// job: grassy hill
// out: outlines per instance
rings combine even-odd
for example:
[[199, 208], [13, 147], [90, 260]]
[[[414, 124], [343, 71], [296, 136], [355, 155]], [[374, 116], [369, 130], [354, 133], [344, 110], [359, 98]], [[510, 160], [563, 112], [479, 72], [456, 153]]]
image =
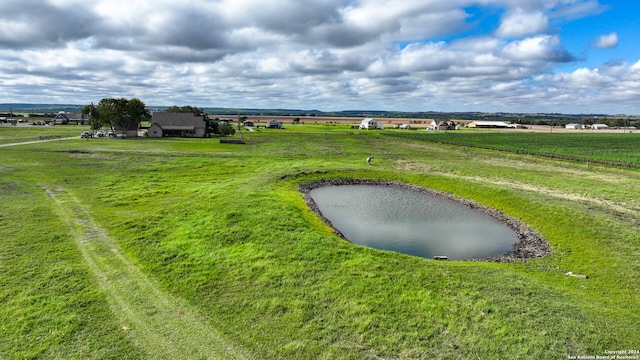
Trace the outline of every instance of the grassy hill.
[[[0, 300], [4, 305], [0, 317], [0, 358], [86, 359], [207, 358], [306, 359], [330, 358], [353, 359], [400, 358], [494, 359], [499, 358], [557, 359], [583, 355], [605, 355], [605, 350], [634, 349], [639, 343], [640, 273], [640, 178], [636, 169], [550, 159], [518, 153], [426, 142], [421, 139], [386, 136], [387, 132], [357, 132], [347, 126], [293, 125], [285, 129], [245, 133], [246, 145], [221, 144], [215, 139], [75, 139], [2, 148], [0, 159], [0, 260]], [[303, 182], [334, 177], [399, 181], [453, 193], [514, 216], [539, 231], [553, 246], [552, 256], [507, 263], [436, 261], [356, 246], [338, 237], [306, 205], [297, 187]], [[0, 138], [11, 138], [12, 127], [0, 128]], [[568, 276], [568, 272], [586, 275], [587, 279]], [[364, 160], [375, 154], [372, 166]], [[192, 339], [187, 347], [178, 339]]]

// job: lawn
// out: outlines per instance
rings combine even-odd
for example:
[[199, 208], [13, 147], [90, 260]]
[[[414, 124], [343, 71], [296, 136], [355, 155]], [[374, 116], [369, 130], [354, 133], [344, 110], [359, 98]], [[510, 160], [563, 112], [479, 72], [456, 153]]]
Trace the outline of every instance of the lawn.
[[20, 125], [15, 127], [8, 124], [0, 124], [0, 145], [10, 143], [32, 141], [40, 140], [44, 138], [56, 138], [79, 137], [82, 131], [89, 130], [88, 126], [69, 125], [47, 126], [34, 126]]
[[[0, 358], [78, 359], [183, 357], [188, 358], [327, 359], [408, 358], [484, 359], [507, 358], [555, 359], [584, 355], [605, 355], [605, 351], [639, 348], [640, 256], [640, 177], [636, 169], [558, 160], [387, 136], [382, 132], [349, 131], [339, 126], [308, 124], [291, 129], [244, 133], [246, 145], [219, 144], [218, 139], [78, 139], [3, 148], [0, 158], [0, 240], [0, 298], [6, 311], [1, 312]], [[554, 252], [546, 258], [504, 263], [437, 261], [356, 246], [336, 236], [305, 204], [298, 185], [322, 178], [345, 178], [400, 181], [444, 191], [496, 208], [529, 224], [549, 240]], [[170, 333], [193, 339], [193, 351], [179, 347]], [[209, 352], [199, 340], [202, 336], [222, 345]], [[119, 288], [119, 278], [136, 280], [134, 286]], [[112, 276], [106, 271], [118, 267], [131, 269]], [[588, 275], [587, 280], [568, 276], [567, 272]], [[107, 248], [91, 247], [100, 238]], [[154, 343], [168, 349], [158, 355]], [[364, 160], [374, 154], [371, 166]], [[12, 136], [1, 129], [1, 138]]]

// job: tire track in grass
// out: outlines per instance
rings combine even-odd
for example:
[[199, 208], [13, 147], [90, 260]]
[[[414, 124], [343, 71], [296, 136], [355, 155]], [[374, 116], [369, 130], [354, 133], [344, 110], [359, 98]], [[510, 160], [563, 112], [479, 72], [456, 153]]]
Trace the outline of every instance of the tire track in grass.
[[83, 257], [96, 279], [100, 288], [105, 292], [112, 311], [121, 323], [121, 331], [126, 331], [132, 341], [144, 351], [150, 359], [250, 359], [243, 351], [229, 343], [205, 318], [183, 300], [162, 291], [152, 280], [148, 278], [125, 256], [120, 252], [114, 241], [99, 228], [83, 205], [72, 194], [60, 187], [53, 190], [42, 187], [45, 191], [56, 203], [69, 226], [73, 238]]

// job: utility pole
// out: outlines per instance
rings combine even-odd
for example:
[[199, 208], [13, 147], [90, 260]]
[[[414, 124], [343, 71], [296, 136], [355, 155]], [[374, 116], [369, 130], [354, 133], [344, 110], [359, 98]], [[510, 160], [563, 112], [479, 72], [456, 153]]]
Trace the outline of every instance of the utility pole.
[[240, 117], [239, 113], [238, 112], [237, 119], [238, 125], [238, 129], [241, 140], [241, 141], [244, 145], [245, 141], [242, 132], [241, 128]]

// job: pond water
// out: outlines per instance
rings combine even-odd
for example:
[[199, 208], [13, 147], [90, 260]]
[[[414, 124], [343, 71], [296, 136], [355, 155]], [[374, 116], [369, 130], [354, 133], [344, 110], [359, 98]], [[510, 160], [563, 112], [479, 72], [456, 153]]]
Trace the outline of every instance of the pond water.
[[310, 195], [325, 218], [351, 242], [378, 249], [393, 251], [426, 258], [437, 256], [446, 256], [450, 259], [481, 259], [508, 253], [518, 240], [517, 234], [499, 220], [479, 211], [443, 198], [403, 187], [376, 185], [340, 185], [338, 186], [324, 186], [311, 190]]

